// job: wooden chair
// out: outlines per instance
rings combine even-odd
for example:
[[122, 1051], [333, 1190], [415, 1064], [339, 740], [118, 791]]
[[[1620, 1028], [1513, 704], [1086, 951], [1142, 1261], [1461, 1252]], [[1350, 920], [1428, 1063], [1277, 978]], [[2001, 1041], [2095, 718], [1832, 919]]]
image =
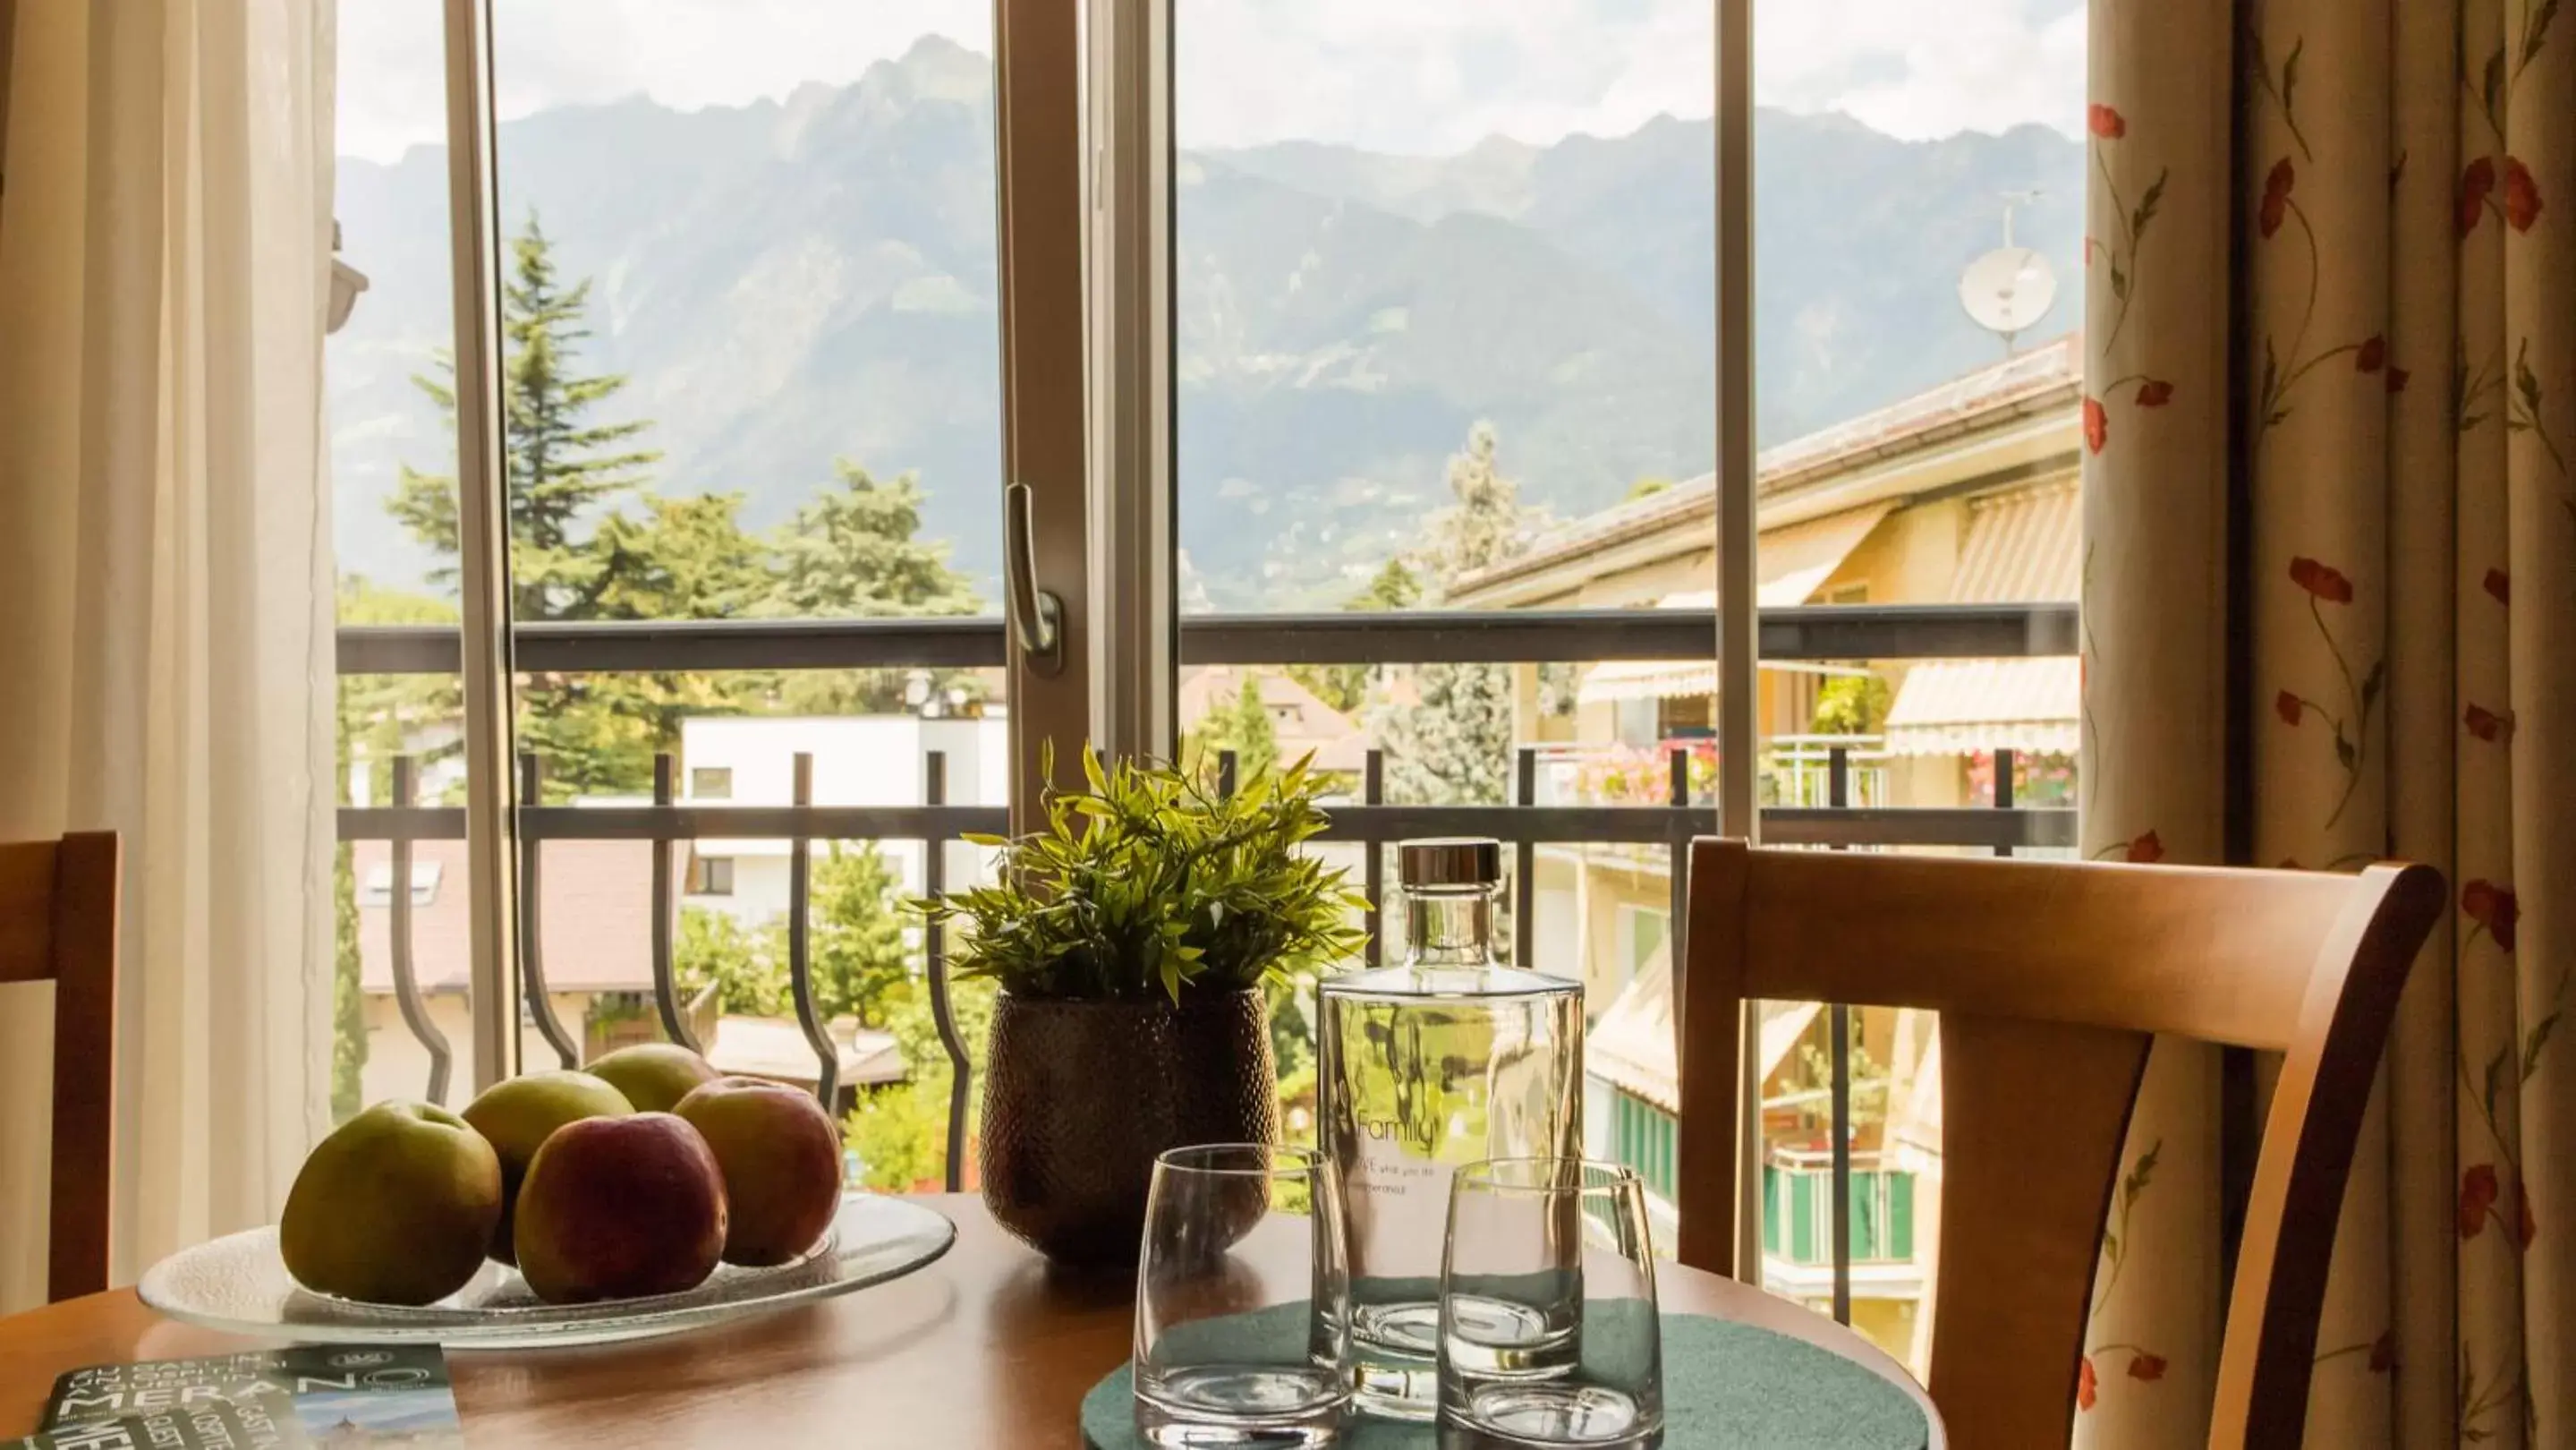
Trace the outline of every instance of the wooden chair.
[[1814, 1001], [1938, 1010], [1943, 1100], [1941, 1223], [1928, 1389], [1957, 1444], [1974, 1448], [2064, 1446], [2071, 1426], [2101, 1233], [2121, 1167], [2120, 1150], [2154, 1033], [2285, 1052], [2262, 1142], [2234, 1276], [2209, 1446], [2298, 1445], [2335, 1225], [2367, 1097], [2407, 972], [2445, 905], [2441, 876], [2426, 866], [2382, 864], [2353, 875], [1747, 849], [1741, 841], [1701, 840], [1693, 845], [1681, 1060], [1680, 1257], [1686, 1265], [1735, 1272], [1741, 1030], [1746, 999]]
[[75, 833], [54, 842], [0, 845], [0, 984], [48, 980], [56, 982], [51, 1144], [51, 1197], [48, 1293], [53, 1301], [103, 1291], [109, 1280], [110, 1172], [114, 1149], [112, 1112], [117, 931], [119, 907], [119, 843], [114, 833]]

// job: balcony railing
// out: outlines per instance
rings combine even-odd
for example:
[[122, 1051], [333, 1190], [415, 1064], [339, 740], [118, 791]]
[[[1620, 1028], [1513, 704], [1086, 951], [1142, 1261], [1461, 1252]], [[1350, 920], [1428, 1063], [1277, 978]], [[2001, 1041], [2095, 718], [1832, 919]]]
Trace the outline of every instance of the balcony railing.
[[[536, 921], [548, 842], [623, 839], [653, 843], [651, 982], [663, 1032], [690, 1041], [673, 974], [673, 845], [701, 840], [784, 839], [790, 844], [789, 977], [798, 1023], [818, 1062], [818, 1094], [832, 1101], [839, 1053], [815, 1007], [804, 918], [814, 840], [920, 841], [925, 847], [925, 890], [943, 890], [943, 847], [965, 834], [1006, 830], [1004, 807], [949, 803], [943, 755], [923, 758], [921, 805], [835, 806], [812, 804], [810, 759], [798, 758], [794, 799], [784, 806], [679, 804], [669, 756], [657, 760], [653, 801], [642, 806], [520, 807], [521, 986], [534, 1026], [566, 1066], [578, 1065], [579, 1047], [552, 1012]], [[1708, 609], [1265, 615], [1183, 619], [1179, 644], [1184, 665], [1500, 663], [1690, 659], [1711, 653], [1717, 621]], [[1006, 656], [1000, 619], [528, 623], [514, 635], [519, 669], [563, 673], [1000, 667]], [[1695, 784], [1697, 742], [1664, 746], [1662, 791], [1639, 803], [1604, 804], [1542, 791], [1539, 748], [1517, 751], [1510, 803], [1431, 806], [1385, 802], [1382, 753], [1369, 752], [1357, 803], [1335, 807], [1327, 840], [1379, 845], [1421, 835], [1492, 835], [1515, 849], [1514, 946], [1525, 962], [1534, 948], [1534, 856], [1539, 845], [1658, 847], [1668, 850], [1673, 954], [1680, 961], [1687, 914], [1687, 843], [1718, 828], [1708, 790]], [[1948, 847], [1996, 851], [2074, 846], [2074, 811], [2014, 805], [2009, 752], [1998, 752], [1994, 805], [1968, 808], [1886, 806], [1854, 763], [1871, 741], [1782, 741], [1789, 785], [1761, 815], [1766, 843], [1827, 848]], [[1766, 661], [1836, 661], [2073, 655], [2078, 637], [2072, 605], [1852, 606], [1763, 610], [1757, 632]], [[394, 805], [340, 809], [340, 839], [390, 842], [395, 883], [409, 883], [412, 842], [464, 837], [463, 810], [413, 803], [410, 765], [394, 762]], [[455, 673], [460, 639], [452, 628], [343, 627], [336, 646], [341, 674]], [[923, 941], [932, 1012], [954, 1072], [947, 1135], [946, 1186], [960, 1187], [972, 1068], [949, 1005], [945, 942], [933, 926]], [[431, 1058], [431, 1095], [443, 1095], [452, 1053], [423, 1008], [412, 957], [410, 892], [390, 893], [391, 967], [400, 1015]], [[1831, 1012], [1835, 1124], [1849, 1128], [1848, 1011]], [[1363, 865], [1370, 961], [1377, 960], [1384, 851], [1366, 850]], [[1836, 1245], [1837, 1312], [1848, 1317], [1848, 1241]], [[1848, 1163], [1836, 1162], [1835, 1217], [1850, 1223]], [[536, 799], [533, 761], [521, 797]]]

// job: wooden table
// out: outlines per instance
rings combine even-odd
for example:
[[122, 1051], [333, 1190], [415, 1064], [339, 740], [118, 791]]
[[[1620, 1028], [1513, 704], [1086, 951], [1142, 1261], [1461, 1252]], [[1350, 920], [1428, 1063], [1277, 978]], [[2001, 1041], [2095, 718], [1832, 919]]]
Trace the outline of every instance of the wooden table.
[[[927, 1198], [959, 1224], [959, 1241], [945, 1258], [914, 1276], [804, 1309], [659, 1340], [584, 1349], [450, 1355], [456, 1394], [471, 1450], [519, 1447], [803, 1445], [938, 1450], [1081, 1450], [1076, 1414], [1081, 1396], [1128, 1354], [1133, 1285], [1124, 1279], [1064, 1276], [999, 1230], [972, 1195]], [[257, 1346], [258, 1342], [165, 1321], [123, 1289], [0, 1319], [0, 1438], [32, 1430], [56, 1374], [105, 1362], [194, 1356]], [[1800, 1338], [1874, 1370], [1924, 1403], [1936, 1450], [1946, 1447], [1938, 1416], [1900, 1366], [1856, 1335], [1803, 1308], [1732, 1281], [1674, 1266], [1659, 1275], [1665, 1309], [1726, 1316]]]

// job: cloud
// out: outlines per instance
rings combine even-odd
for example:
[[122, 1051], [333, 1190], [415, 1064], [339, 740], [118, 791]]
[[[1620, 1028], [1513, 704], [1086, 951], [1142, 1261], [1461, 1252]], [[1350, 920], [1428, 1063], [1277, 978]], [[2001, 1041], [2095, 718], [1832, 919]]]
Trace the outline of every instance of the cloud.
[[[1187, 145], [1221, 147], [1299, 138], [1417, 154], [1453, 153], [1494, 134], [1542, 144], [1572, 131], [1623, 134], [1659, 113], [1704, 117], [1713, 110], [1713, 0], [1174, 0], [1179, 135]], [[990, 0], [548, 0], [501, 5], [496, 34], [496, 105], [505, 119], [553, 106], [611, 101], [641, 92], [680, 109], [784, 96], [801, 82], [846, 83], [929, 32], [990, 52]], [[1890, 134], [1918, 138], [2039, 121], [2072, 134], [2080, 130], [2084, 82], [2083, 0], [1760, 0], [1756, 7], [1756, 91], [1760, 102], [1805, 111], [1840, 110]], [[341, 6], [341, 150], [382, 160], [442, 136], [441, 27], [438, 0], [349, 0]]]
[[[501, 0], [494, 24], [495, 107], [504, 121], [556, 106], [609, 102], [642, 93], [680, 110], [784, 97], [801, 83], [848, 84], [878, 60], [898, 56], [923, 34], [940, 34], [986, 54], [991, 51], [991, 0], [569, 0]], [[410, 145], [444, 141], [442, 5], [436, 0], [344, 0], [339, 9], [339, 150], [388, 161]]]
[[2085, 13], [2081, 0], [1945, 0], [1839, 0], [1832, 4], [1757, 4], [1756, 93], [1761, 102], [1801, 111], [1841, 110], [1879, 131], [1909, 139], [1928, 139], [1971, 129], [1996, 132], [2034, 121], [2076, 136], [2081, 130], [2086, 86]]

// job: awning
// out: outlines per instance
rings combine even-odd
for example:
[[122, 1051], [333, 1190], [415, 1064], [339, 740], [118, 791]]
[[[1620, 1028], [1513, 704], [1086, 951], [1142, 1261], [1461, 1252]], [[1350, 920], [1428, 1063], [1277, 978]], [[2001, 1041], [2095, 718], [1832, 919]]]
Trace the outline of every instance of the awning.
[[2078, 600], [2081, 593], [2081, 509], [2077, 483], [2069, 481], [1986, 496], [1971, 501], [1965, 536], [1950, 595], [1952, 603], [2010, 603]]
[[[1720, 688], [1715, 664], [1707, 661], [1615, 661], [1602, 664], [1585, 676], [1576, 696], [1581, 703], [1615, 702], [1625, 700], [1683, 698], [1715, 695]], [[1773, 673], [1836, 675], [1868, 673], [1856, 667], [1805, 661], [1761, 661], [1758, 668]]]
[[[1587, 1034], [1587, 1071], [1646, 1101], [1676, 1113], [1679, 1109], [1669, 945], [1656, 951]], [[1760, 1035], [1761, 1077], [1767, 1080], [1823, 1009], [1816, 1003], [1763, 1002]]]
[[[1899, 687], [1885, 722], [1885, 749], [1899, 756], [1974, 754], [1998, 749], [2071, 755], [2078, 750], [2081, 677], [2079, 662], [2070, 657], [1936, 660], [1913, 667]], [[1949, 600], [1961, 604], [2069, 601], [2079, 598], [2081, 581], [2081, 511], [2077, 486], [2071, 482], [2017, 490], [1974, 500]]]
[[[1757, 543], [1757, 608], [1783, 608], [1803, 605], [1893, 507], [1879, 504], [1764, 533]], [[1577, 693], [1582, 703], [1714, 696], [1720, 687], [1714, 658], [1701, 660], [1605, 662], [1586, 675]], [[1714, 609], [1715, 591], [1686, 591], [1665, 595], [1653, 607], [1665, 609]], [[1817, 672], [1811, 667], [1765, 662], [1765, 667]]]
[[1885, 751], [1900, 756], [1971, 754], [2006, 748], [2025, 753], [2075, 754], [2079, 749], [2080, 662], [2072, 657], [1946, 660], [1919, 664], [1905, 677], [1885, 721]]
[[[1757, 540], [1757, 603], [1766, 609], [1802, 606], [1895, 506], [1889, 501], [1762, 533]], [[1709, 601], [1698, 607], [1713, 605], [1713, 596], [1700, 596]]]

